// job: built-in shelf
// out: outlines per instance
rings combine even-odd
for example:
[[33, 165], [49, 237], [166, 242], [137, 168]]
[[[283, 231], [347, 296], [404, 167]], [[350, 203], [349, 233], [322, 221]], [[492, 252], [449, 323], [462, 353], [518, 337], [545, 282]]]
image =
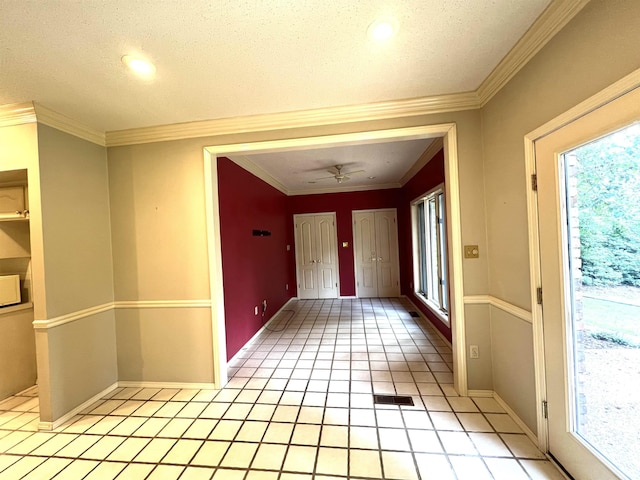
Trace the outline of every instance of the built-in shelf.
[[10, 214], [0, 213], [0, 222], [7, 222], [24, 221], [28, 221], [30, 217], [27, 217], [21, 214]]
[[32, 309], [33, 307], [33, 302], [26, 302], [24, 303], [2, 307], [0, 307], [0, 316], [7, 314], [16, 312], [18, 311]]

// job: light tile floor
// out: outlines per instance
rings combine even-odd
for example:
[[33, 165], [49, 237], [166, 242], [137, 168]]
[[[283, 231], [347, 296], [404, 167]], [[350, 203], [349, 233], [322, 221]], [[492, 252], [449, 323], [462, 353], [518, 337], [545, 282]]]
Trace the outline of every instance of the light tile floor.
[[[400, 299], [294, 301], [251, 345], [244, 348], [230, 367], [231, 380], [222, 391], [137, 388], [119, 388], [53, 432], [37, 432], [38, 412], [37, 387], [0, 402], [0, 479], [81, 479], [244, 480], [433, 479], [560, 480], [564, 478], [492, 398], [459, 398], [452, 387], [451, 350], [428, 325], [408, 315], [411, 305]], [[415, 407], [374, 405], [372, 394], [411, 395]]]

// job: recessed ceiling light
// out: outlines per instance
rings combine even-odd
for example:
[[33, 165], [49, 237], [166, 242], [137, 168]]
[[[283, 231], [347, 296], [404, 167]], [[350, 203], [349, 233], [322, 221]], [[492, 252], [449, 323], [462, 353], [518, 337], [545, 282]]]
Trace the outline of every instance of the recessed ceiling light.
[[139, 57], [136, 57], [132, 55], [124, 55], [121, 59], [123, 63], [131, 70], [137, 74], [143, 77], [148, 78], [152, 77], [156, 71], [156, 67], [151, 63]]
[[368, 179], [374, 179], [377, 177], [373, 176], [369, 176]]
[[369, 26], [368, 31], [368, 35], [371, 40], [378, 41], [383, 41], [388, 39], [395, 35], [397, 29], [397, 25], [394, 19], [384, 18], [386, 19], [379, 19], [375, 21]]

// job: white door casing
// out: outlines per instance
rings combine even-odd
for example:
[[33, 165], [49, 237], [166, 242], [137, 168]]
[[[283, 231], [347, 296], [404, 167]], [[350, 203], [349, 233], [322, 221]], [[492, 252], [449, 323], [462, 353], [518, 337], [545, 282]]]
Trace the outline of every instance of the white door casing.
[[[423, 124], [407, 127], [400, 127], [404, 122], [400, 117], [383, 117], [390, 123], [384, 130], [362, 130], [357, 123], [345, 133], [327, 134], [325, 124], [321, 128], [312, 127], [308, 135], [293, 138], [289, 137], [264, 141], [252, 141], [247, 131], [243, 130], [249, 137], [240, 137], [239, 143], [232, 144], [215, 142], [203, 149], [205, 201], [209, 273], [210, 277], [209, 287], [211, 301], [212, 351], [213, 379], [217, 388], [222, 388], [227, 381], [226, 334], [222, 264], [219, 205], [218, 197], [217, 164], [218, 156], [228, 156], [235, 153], [245, 155], [249, 152], [258, 153], [268, 151], [272, 152], [326, 146], [360, 144], [397, 139], [427, 138], [442, 137], [445, 157], [445, 176], [447, 187], [447, 233], [452, 254], [449, 260], [451, 301], [450, 311], [453, 340], [454, 386], [459, 395], [466, 395], [468, 391], [465, 343], [466, 344], [463, 277], [462, 245], [457, 127], [455, 123]], [[371, 112], [367, 112], [361, 120], [372, 121]], [[287, 194], [276, 182], [271, 185]], [[271, 180], [268, 176], [263, 178], [268, 184]]]
[[337, 241], [335, 223], [335, 213], [322, 214], [294, 215], [296, 265], [298, 289], [298, 297], [302, 299], [338, 298], [338, 276]]
[[357, 296], [362, 298], [377, 297], [394, 297], [400, 295], [399, 280], [399, 263], [397, 229], [397, 217], [395, 208], [379, 210], [353, 211], [354, 238], [354, 256], [356, 276], [356, 288]]
[[606, 462], [582, 442], [576, 432], [573, 396], [574, 389], [572, 373], [574, 366], [570, 320], [571, 293], [568, 287], [569, 277], [565, 203], [563, 172], [560, 157], [565, 152], [618, 129], [640, 119], [640, 87], [585, 113], [535, 141], [535, 172], [537, 176], [537, 229], [539, 233], [539, 278], [543, 293], [542, 344], [544, 362], [543, 366], [548, 416], [545, 427], [548, 432], [547, 449], [576, 478], [607, 480], [620, 478], [606, 466]]

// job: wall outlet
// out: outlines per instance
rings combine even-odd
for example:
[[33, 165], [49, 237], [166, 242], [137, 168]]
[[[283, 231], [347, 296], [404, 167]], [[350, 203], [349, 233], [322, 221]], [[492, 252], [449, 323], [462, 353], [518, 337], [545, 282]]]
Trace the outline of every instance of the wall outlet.
[[256, 315], [256, 317], [259, 313], [259, 307], [257, 306], [255, 306], [254, 311], [254, 315]]
[[288, 282], [286, 285], [285, 283], [285, 290], [288, 290], [289, 288]]
[[478, 345], [471, 345], [469, 346], [470, 354], [470, 358], [473, 359], [478, 359], [479, 357], [479, 349]]

